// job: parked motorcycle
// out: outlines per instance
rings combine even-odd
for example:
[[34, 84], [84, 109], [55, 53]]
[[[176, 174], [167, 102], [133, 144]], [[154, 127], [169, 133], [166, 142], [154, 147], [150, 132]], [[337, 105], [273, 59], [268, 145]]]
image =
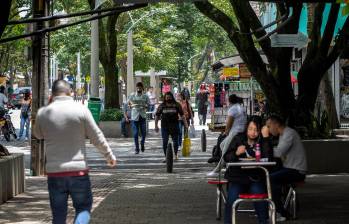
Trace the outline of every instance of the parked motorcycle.
[[15, 140], [17, 138], [16, 131], [13, 125], [10, 114], [13, 113], [6, 109], [0, 109], [0, 127], [1, 131], [4, 136], [5, 140], [9, 142], [11, 140], [11, 136], [12, 134]]

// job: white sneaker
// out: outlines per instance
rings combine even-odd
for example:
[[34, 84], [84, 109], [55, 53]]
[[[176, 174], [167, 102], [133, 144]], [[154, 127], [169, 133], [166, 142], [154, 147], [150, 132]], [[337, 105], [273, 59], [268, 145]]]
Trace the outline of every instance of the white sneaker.
[[212, 171], [206, 174], [207, 177], [218, 177], [219, 175], [220, 174], [214, 171]]
[[285, 216], [284, 218], [280, 213], [276, 213], [276, 221], [279, 222], [283, 222], [287, 220]]

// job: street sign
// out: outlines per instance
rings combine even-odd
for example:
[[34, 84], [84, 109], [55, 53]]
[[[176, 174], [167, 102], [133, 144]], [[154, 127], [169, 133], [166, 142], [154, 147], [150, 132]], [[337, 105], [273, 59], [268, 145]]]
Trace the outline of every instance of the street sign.
[[155, 3], [162, 2], [179, 3], [191, 2], [200, 1], [208, 1], [206, 0], [114, 0], [115, 3], [120, 4], [127, 4], [144, 3]]
[[306, 46], [308, 42], [308, 37], [302, 33], [297, 33], [299, 34], [275, 34], [270, 37], [271, 39], [271, 46], [274, 47], [290, 47], [301, 48]]

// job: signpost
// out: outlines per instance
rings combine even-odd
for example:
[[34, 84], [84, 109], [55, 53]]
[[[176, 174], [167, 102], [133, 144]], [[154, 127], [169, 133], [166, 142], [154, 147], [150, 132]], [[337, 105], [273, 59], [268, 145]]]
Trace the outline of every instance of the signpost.
[[297, 33], [299, 34], [275, 34], [270, 37], [271, 39], [271, 46], [274, 47], [289, 47], [302, 48], [307, 45], [308, 41], [308, 37], [302, 33]]

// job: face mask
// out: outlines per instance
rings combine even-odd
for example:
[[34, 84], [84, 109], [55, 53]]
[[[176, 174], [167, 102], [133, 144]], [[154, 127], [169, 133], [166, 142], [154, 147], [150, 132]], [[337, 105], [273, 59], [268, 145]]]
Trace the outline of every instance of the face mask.
[[139, 94], [143, 92], [141, 91], [143, 90], [137, 89], [137, 93], [139, 93]]

